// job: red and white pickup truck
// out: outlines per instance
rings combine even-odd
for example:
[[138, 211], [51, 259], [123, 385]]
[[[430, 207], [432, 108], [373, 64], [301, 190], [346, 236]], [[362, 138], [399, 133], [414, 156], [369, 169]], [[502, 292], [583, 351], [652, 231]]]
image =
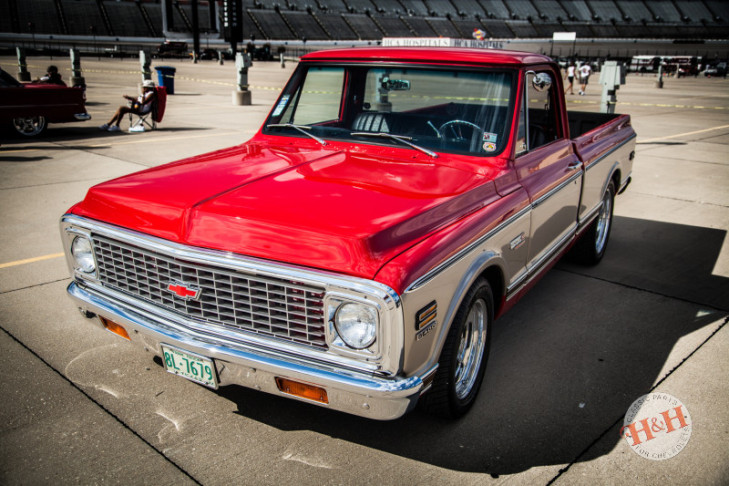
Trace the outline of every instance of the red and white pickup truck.
[[420, 402], [437, 414], [456, 418], [472, 407], [487, 363], [491, 321], [509, 309], [567, 250], [590, 265], [603, 257], [610, 233], [614, 198], [630, 181], [635, 139], [629, 116], [566, 112], [559, 67], [547, 57], [528, 53], [471, 49], [361, 48], [317, 52], [304, 56], [259, 132], [245, 144], [136, 173], [95, 186], [61, 218], [61, 232], [73, 280], [68, 289], [85, 316], [161, 357], [167, 370], [210, 387], [239, 385], [383, 421], [400, 417]]

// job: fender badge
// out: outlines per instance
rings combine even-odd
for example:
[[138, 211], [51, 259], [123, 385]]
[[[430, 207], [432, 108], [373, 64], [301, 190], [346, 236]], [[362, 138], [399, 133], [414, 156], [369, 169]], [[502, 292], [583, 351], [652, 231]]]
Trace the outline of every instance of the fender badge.
[[201, 290], [198, 288], [186, 283], [177, 281], [173, 281], [168, 284], [167, 290], [168, 290], [177, 296], [182, 298], [186, 300], [197, 300], [200, 294]]
[[526, 240], [525, 235], [522, 231], [516, 238], [514, 238], [510, 243], [510, 248], [511, 250], [515, 250], [522, 246]]

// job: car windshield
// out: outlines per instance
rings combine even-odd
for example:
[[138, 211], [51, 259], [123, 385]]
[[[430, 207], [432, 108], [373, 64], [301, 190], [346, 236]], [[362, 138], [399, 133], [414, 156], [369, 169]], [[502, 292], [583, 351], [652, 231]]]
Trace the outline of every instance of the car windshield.
[[264, 133], [302, 137], [307, 135], [326, 140], [348, 140], [360, 143], [394, 144], [410, 147], [435, 157], [437, 152], [465, 153], [470, 155], [489, 156], [498, 154], [506, 146], [511, 116], [514, 76], [511, 71], [452, 69], [419, 67], [309, 66], [301, 65], [284, 90], [264, 127]]

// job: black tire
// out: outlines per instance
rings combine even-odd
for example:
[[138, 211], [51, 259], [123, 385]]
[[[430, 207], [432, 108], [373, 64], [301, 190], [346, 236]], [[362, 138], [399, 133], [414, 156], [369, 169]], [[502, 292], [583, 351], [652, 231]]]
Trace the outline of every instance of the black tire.
[[429, 413], [444, 418], [455, 419], [467, 413], [473, 404], [478, 394], [485, 370], [490, 340], [490, 328], [494, 313], [493, 295], [489, 283], [484, 279], [479, 279], [468, 292], [455, 317], [446, 339], [432, 387], [421, 399], [421, 404]]
[[12, 121], [12, 126], [18, 134], [29, 137], [38, 136], [47, 128], [46, 118], [42, 116], [34, 116], [32, 117], [28, 117], [14, 118]]
[[612, 226], [615, 191], [615, 183], [611, 181], [608, 185], [604, 194], [601, 207], [597, 217], [591, 224], [575, 245], [571, 253], [572, 259], [579, 263], [586, 265], [595, 265], [599, 263], [603, 257], [606, 251]]

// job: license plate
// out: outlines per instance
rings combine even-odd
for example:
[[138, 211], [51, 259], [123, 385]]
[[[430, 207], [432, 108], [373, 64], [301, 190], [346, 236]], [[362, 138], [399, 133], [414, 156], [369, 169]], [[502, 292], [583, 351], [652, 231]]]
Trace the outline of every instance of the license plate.
[[217, 389], [218, 386], [215, 367], [212, 360], [208, 358], [162, 344], [161, 346], [163, 353], [163, 359], [165, 368], [168, 372], [185, 377], [190, 380], [212, 388]]

